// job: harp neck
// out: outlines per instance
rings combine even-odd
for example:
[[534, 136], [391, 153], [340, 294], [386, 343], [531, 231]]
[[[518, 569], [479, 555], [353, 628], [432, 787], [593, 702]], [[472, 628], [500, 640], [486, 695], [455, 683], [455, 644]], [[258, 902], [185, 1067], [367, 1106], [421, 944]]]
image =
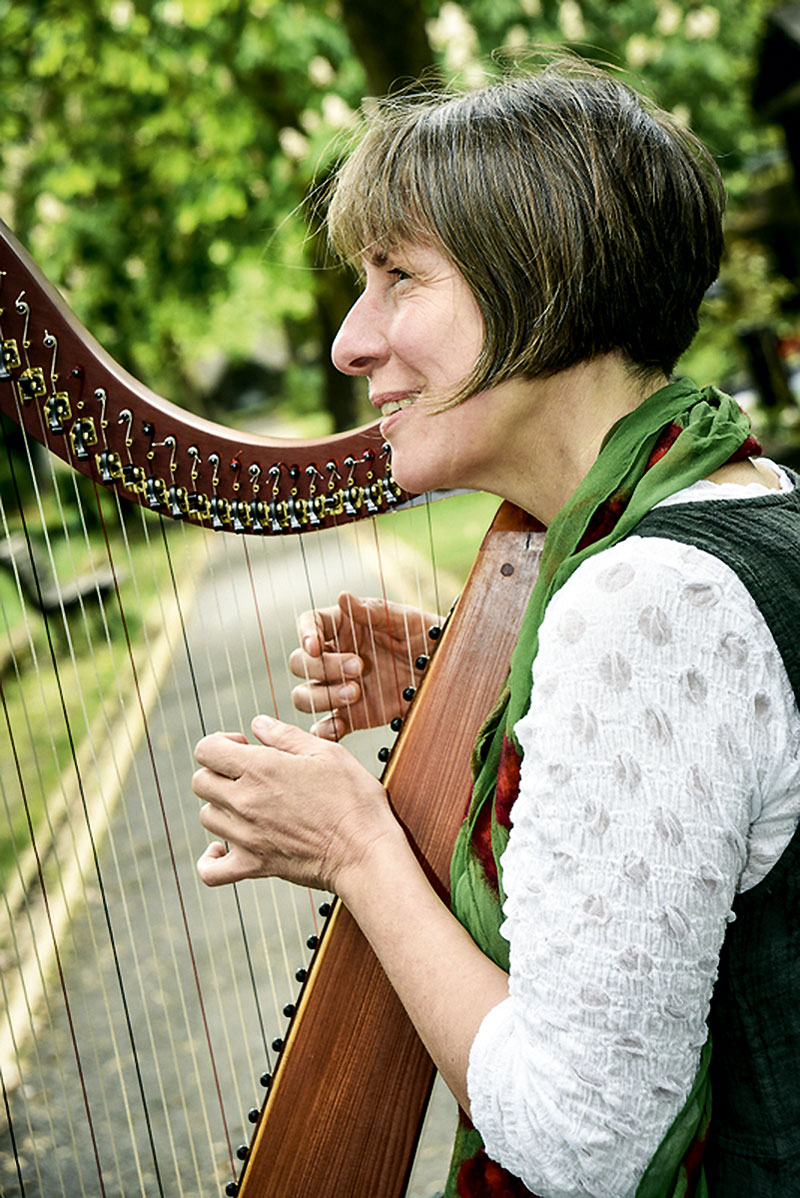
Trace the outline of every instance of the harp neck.
[[300, 532], [345, 523], [385, 511], [410, 498], [392, 479], [388, 450], [375, 423], [350, 432], [306, 441], [263, 436], [228, 428], [188, 412], [151, 391], [116, 363], [84, 328], [12, 233], [0, 222], [0, 383], [0, 410], [74, 468], [130, 499], [170, 517], [220, 530], [267, 536]]

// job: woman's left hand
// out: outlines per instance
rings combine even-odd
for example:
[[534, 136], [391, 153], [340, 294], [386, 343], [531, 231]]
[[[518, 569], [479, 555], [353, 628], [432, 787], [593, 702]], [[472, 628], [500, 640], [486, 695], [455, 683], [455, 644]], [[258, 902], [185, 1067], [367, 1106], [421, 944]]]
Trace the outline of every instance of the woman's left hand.
[[260, 744], [249, 744], [241, 734], [216, 733], [205, 737], [196, 745], [195, 756], [200, 767], [191, 780], [194, 792], [206, 802], [199, 815], [203, 826], [221, 841], [210, 844], [197, 863], [204, 884], [215, 886], [261, 876], [278, 876], [297, 883], [337, 892], [342, 874], [357, 867], [361, 859], [387, 830], [397, 830], [384, 788], [345, 748], [268, 717], [256, 716], [251, 727]]

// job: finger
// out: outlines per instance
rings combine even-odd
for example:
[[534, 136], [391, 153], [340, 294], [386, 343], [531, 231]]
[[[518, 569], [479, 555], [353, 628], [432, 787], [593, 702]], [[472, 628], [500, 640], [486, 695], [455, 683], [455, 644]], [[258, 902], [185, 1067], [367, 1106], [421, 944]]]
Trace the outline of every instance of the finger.
[[298, 636], [304, 651], [314, 658], [320, 656], [326, 643], [335, 639], [341, 618], [341, 614], [338, 608], [330, 608], [304, 611], [298, 618], [297, 623]]
[[304, 649], [294, 649], [289, 658], [289, 669], [295, 677], [319, 683], [338, 682], [343, 679], [359, 677], [363, 672], [364, 666], [362, 661], [357, 655], [350, 653], [342, 653], [324, 652], [317, 656], [309, 655]]
[[242, 862], [232, 850], [228, 850], [225, 845], [218, 842], [213, 842], [206, 849], [197, 862], [197, 869], [201, 879], [206, 886], [213, 887], [237, 882], [248, 876], [247, 872]]
[[357, 596], [349, 592], [342, 592], [338, 597], [337, 601], [343, 617], [352, 625], [357, 625], [362, 628], [372, 629], [382, 619], [385, 625], [387, 604], [386, 600], [374, 598]]
[[336, 686], [311, 683], [296, 687], [292, 690], [292, 702], [296, 709], [304, 713], [316, 715], [343, 706], [350, 706], [361, 698], [361, 688], [357, 683], [351, 682]]
[[344, 719], [333, 713], [316, 722], [310, 729], [310, 733], [320, 739], [337, 742], [343, 738], [351, 729]]
[[200, 808], [199, 817], [202, 826], [212, 835], [227, 843], [231, 841], [233, 832], [232, 821], [230, 815], [213, 802], [209, 801]]
[[416, 608], [396, 603], [380, 598], [364, 598], [355, 596], [348, 592], [342, 592], [338, 598], [338, 603], [352, 624], [369, 630], [374, 635], [384, 635], [391, 641], [405, 642], [410, 638], [416, 639], [426, 634], [427, 627], [438, 622], [438, 617], [423, 612]]
[[204, 736], [195, 746], [195, 758], [198, 764], [220, 775], [234, 779], [239, 778], [244, 771], [244, 761], [248, 747], [245, 737], [241, 734], [230, 734], [219, 732]]
[[[233, 788], [236, 780], [220, 774], [204, 766], [194, 772], [191, 781], [192, 790], [197, 797], [220, 808], [231, 809], [234, 802]], [[217, 835], [223, 835], [222, 830], [218, 830]]]
[[225, 843], [227, 847], [239, 846], [241, 852], [246, 852], [253, 839], [254, 831], [257, 827], [256, 823], [247, 816], [243, 816], [236, 805], [235, 797], [231, 806], [213, 799], [202, 806], [199, 813], [200, 822], [207, 832], [220, 841]]
[[252, 719], [251, 727], [254, 734], [263, 745], [280, 751], [297, 755], [310, 752], [314, 753], [318, 751], [318, 741], [307, 732], [293, 725], [276, 720], [264, 715], [257, 715]]

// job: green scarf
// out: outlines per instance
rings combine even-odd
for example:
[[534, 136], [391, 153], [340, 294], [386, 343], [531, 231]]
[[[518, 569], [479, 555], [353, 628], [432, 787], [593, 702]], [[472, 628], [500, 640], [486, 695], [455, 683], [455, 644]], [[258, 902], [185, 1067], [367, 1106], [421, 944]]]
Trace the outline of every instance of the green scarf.
[[[508, 969], [508, 945], [500, 933], [503, 895], [500, 862], [509, 831], [495, 819], [494, 799], [504, 739], [520, 751], [513, 727], [528, 709], [539, 629], [550, 599], [585, 559], [622, 540], [659, 501], [757, 448], [750, 436], [749, 418], [730, 397], [711, 386], [701, 390], [689, 380], [682, 380], [658, 390], [611, 428], [589, 473], [548, 527], [538, 579], [530, 598], [511, 663], [508, 684], [478, 738], [473, 757], [474, 787], [469, 811], [457, 839], [451, 864], [452, 909], [482, 949], [503, 968]], [[705, 1049], [693, 1094], [660, 1147], [638, 1190], [639, 1198], [676, 1198], [688, 1190], [681, 1160], [707, 1127], [710, 1110], [710, 1086], [706, 1077], [710, 1052]], [[475, 828], [491, 803], [491, 851], [497, 866], [498, 890], [488, 885], [482, 863], [474, 850]], [[470, 1191], [456, 1187], [457, 1170], [476, 1147], [474, 1131], [457, 1143], [447, 1196]], [[702, 1179], [696, 1193], [703, 1194]]]

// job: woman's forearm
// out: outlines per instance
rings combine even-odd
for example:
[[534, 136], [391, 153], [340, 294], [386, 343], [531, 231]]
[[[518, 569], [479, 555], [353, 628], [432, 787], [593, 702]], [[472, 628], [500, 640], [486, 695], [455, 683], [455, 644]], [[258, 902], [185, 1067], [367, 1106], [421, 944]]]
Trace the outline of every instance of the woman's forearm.
[[343, 874], [339, 886], [340, 896], [366, 936], [437, 1067], [461, 1106], [469, 1112], [466, 1078], [470, 1048], [485, 1014], [508, 996], [508, 975], [483, 953], [430, 886], [400, 827], [375, 842], [359, 864]]

